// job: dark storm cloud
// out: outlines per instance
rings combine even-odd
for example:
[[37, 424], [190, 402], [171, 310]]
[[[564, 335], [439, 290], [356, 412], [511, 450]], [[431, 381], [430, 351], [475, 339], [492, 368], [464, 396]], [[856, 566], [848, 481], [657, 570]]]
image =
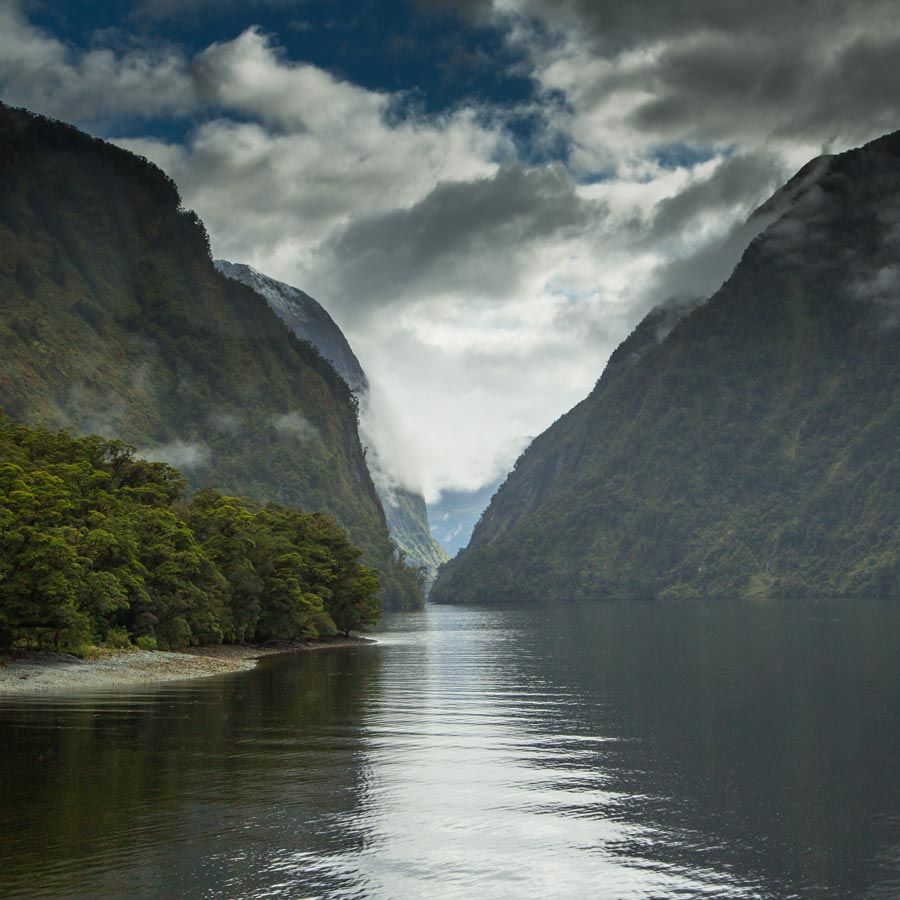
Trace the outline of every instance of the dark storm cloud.
[[[566, 54], [574, 68], [568, 93], [577, 94], [576, 115], [619, 92], [630, 91], [644, 96], [627, 117], [631, 126], [652, 139], [725, 142], [767, 135], [815, 141], [825, 148], [831, 143], [857, 142], [900, 127], [900, 19], [894, 0], [860, 0], [852, 3], [823, 0], [762, 0], [750, 4], [717, 0], [638, 0], [629, 4], [604, 0], [515, 0], [500, 7], [491, 0], [419, 0], [426, 7], [455, 10], [464, 16], [501, 21], [517, 20], [539, 69]], [[613, 62], [609, 68], [592, 75], [586, 65], [601, 58]], [[623, 53], [645, 50], [645, 55], [622, 65]], [[529, 30], [528, 23], [538, 21], [544, 27]]]
[[438, 184], [426, 197], [408, 209], [395, 210], [354, 222], [329, 243], [326, 256], [342, 263], [333, 270], [339, 282], [335, 297], [355, 298], [358, 304], [374, 306], [453, 292], [468, 292], [480, 297], [514, 297], [523, 268], [521, 259], [543, 241], [581, 234], [605, 217], [604, 205], [578, 198], [573, 181], [561, 165], [534, 169], [512, 166], [500, 169], [494, 176], [469, 181]]
[[659, 58], [630, 75], [628, 87], [650, 91], [652, 98], [638, 107], [630, 119], [641, 130], [675, 139], [703, 133], [708, 139], [723, 140], [746, 137], [763, 129], [777, 136], [819, 140], [826, 144], [833, 138], [867, 136], [900, 126], [900, 71], [894, 63], [900, 52], [900, 38], [890, 35], [853, 40], [849, 45], [827, 48], [815, 40], [808, 42], [773, 34], [770, 39], [746, 42], [738, 35], [707, 34], [666, 50]]
[[655, 242], [687, 227], [698, 217], [715, 212], [742, 208], [755, 200], [759, 204], [772, 193], [785, 174], [783, 164], [770, 153], [763, 151], [730, 157], [717, 167], [710, 177], [694, 182], [680, 192], [658, 203], [648, 237]]
[[[793, 35], [801, 40], [819, 28], [863, 22], [870, 16], [893, 16], [897, 9], [892, 0], [859, 0], [850, 4], [843, 0], [758, 0], [752, 3], [728, 2], [721, 0], [633, 0], [629, 4], [616, 0], [519, 0], [502, 6], [503, 15], [511, 11], [540, 20], [551, 28], [563, 29], [576, 26], [602, 52], [620, 52], [644, 44], [671, 39], [702, 31], [716, 31], [773, 38]], [[444, 12], [452, 11], [468, 18], [486, 18], [500, 14], [496, 0], [416, 0], [421, 7]]]

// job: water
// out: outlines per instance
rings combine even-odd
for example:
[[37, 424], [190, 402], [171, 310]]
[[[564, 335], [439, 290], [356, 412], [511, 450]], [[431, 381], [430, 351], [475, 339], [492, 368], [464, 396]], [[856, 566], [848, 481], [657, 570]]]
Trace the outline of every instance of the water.
[[573, 898], [896, 898], [900, 892], [900, 607], [873, 603], [723, 604], [596, 604], [517, 609], [440, 609], [389, 619], [379, 645], [266, 659], [254, 672], [153, 688], [0, 701], [0, 897]]

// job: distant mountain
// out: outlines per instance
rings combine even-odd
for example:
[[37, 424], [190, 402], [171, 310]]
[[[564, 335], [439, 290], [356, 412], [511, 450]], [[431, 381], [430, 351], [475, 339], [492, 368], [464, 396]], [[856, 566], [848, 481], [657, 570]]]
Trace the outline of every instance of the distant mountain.
[[424, 601], [417, 574], [398, 562], [358, 436], [356, 403], [346, 383], [314, 348], [296, 339], [252, 290], [219, 274], [212, 265], [206, 232], [196, 215], [183, 210], [174, 182], [146, 160], [64, 125], [0, 104], [0, 407], [23, 424], [70, 428], [81, 433], [94, 432], [132, 442], [144, 455], [178, 466], [194, 488], [207, 485], [252, 498], [333, 513], [380, 572], [387, 605], [414, 608]]
[[708, 302], [696, 308], [667, 306], [653, 310], [614, 354], [592, 393], [533, 442], [488, 507], [467, 548], [443, 568], [431, 596], [437, 602], [483, 602], [574, 598], [871, 596], [900, 597], [900, 131], [852, 152], [816, 161], [757, 213], [773, 219], [751, 243], [731, 276]]
[[428, 505], [428, 514], [432, 532], [435, 537], [451, 556], [467, 545], [476, 524], [499, 487], [500, 482], [493, 482], [474, 491], [443, 491], [439, 500]]
[[449, 555], [442, 545], [431, 535], [428, 511], [424, 499], [420, 494], [401, 488], [381, 488], [377, 478], [376, 485], [379, 490], [392, 539], [404, 553], [408, 564], [424, 567], [426, 574], [426, 585], [430, 587], [440, 566], [449, 559]]
[[[296, 288], [262, 274], [249, 265], [217, 260], [213, 263], [221, 273], [247, 285], [260, 294], [293, 334], [315, 346], [324, 358], [330, 362], [359, 399], [361, 406], [365, 407], [369, 389], [368, 380], [346, 337], [325, 309], [313, 298]], [[424, 568], [429, 582], [433, 579], [440, 564], [448, 558], [446, 551], [432, 538], [425, 503], [421, 495], [400, 487], [386, 488], [378, 476], [379, 465], [376, 450], [368, 447], [368, 459], [385, 513], [391, 536], [410, 564]]]

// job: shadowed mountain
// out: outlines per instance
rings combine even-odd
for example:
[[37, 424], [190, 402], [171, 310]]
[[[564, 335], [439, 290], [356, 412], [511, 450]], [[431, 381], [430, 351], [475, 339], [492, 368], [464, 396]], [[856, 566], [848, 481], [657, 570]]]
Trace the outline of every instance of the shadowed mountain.
[[[213, 263], [221, 273], [250, 287], [262, 296], [291, 332], [299, 338], [314, 345], [325, 359], [332, 363], [358, 399], [363, 410], [367, 407], [369, 392], [368, 380], [346, 337], [325, 309], [313, 298], [296, 288], [262, 274], [248, 265], [217, 260]], [[425, 502], [421, 495], [400, 486], [386, 486], [387, 479], [382, 476], [377, 454], [370, 446], [367, 450], [367, 460], [384, 509], [391, 537], [411, 565], [423, 567], [429, 583], [435, 576], [438, 566], [449, 558], [444, 550], [431, 535]]]
[[147, 457], [171, 463], [181, 469], [194, 489], [206, 485], [252, 498], [333, 513], [380, 572], [386, 603], [394, 607], [418, 607], [423, 600], [417, 574], [398, 562], [358, 436], [356, 401], [347, 385], [313, 347], [296, 339], [252, 290], [218, 273], [211, 262], [206, 231], [196, 215], [183, 209], [174, 182], [148, 161], [58, 122], [0, 105], [0, 407], [18, 421], [120, 438], [136, 446]]
[[533, 442], [485, 511], [468, 547], [442, 569], [431, 596], [440, 603], [626, 597], [900, 595], [900, 197], [900, 136], [899, 132], [848, 153], [815, 161], [756, 214], [775, 218], [752, 242], [725, 284], [701, 307], [656, 308], [615, 352], [592, 393]]

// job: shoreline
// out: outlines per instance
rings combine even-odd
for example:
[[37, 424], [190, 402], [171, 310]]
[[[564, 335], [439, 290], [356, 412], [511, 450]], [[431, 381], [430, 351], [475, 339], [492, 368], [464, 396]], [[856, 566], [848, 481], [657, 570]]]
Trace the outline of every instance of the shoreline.
[[372, 639], [352, 636], [303, 641], [260, 644], [208, 645], [172, 651], [129, 650], [111, 653], [94, 659], [83, 659], [70, 654], [29, 651], [19, 651], [8, 657], [0, 657], [0, 696], [54, 693], [67, 693], [115, 687], [159, 684], [252, 670], [261, 658], [276, 655], [370, 645], [378, 643]]

